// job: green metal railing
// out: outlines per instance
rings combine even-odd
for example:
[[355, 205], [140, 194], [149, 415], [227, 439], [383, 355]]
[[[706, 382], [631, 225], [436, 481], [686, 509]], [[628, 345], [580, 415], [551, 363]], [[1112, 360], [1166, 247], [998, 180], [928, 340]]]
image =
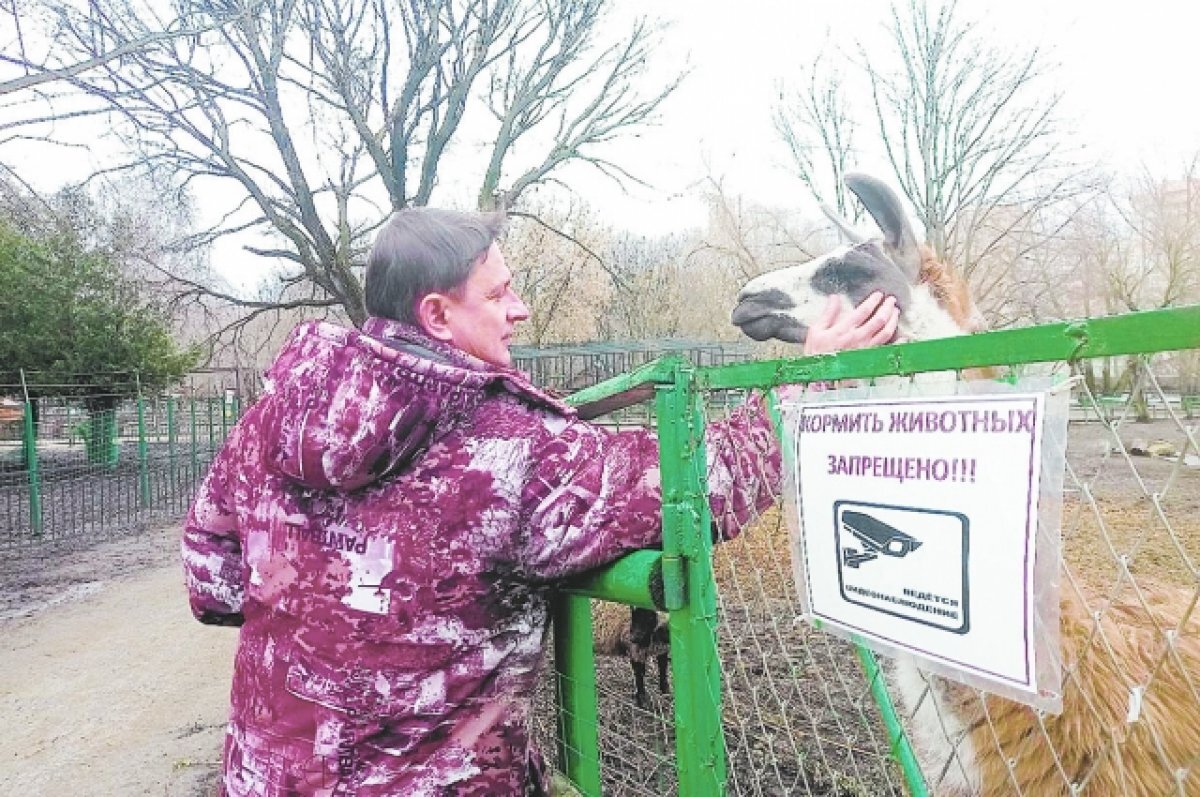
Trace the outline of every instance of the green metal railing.
[[0, 549], [70, 537], [93, 536], [108, 530], [124, 528], [150, 513], [161, 510], [174, 513], [185, 510], [204, 469], [242, 412], [237, 399], [226, 396], [194, 396], [139, 397], [116, 401], [111, 409], [89, 410], [79, 398], [32, 396], [25, 391], [18, 436], [0, 439]]
[[[1007, 367], [1200, 348], [1200, 305], [809, 357], [696, 368], [676, 356], [665, 358], [571, 396], [582, 417], [591, 418], [654, 397], [660, 445], [663, 499], [663, 551], [640, 551], [569, 585], [555, 607], [555, 648], [559, 714], [559, 764], [578, 789], [590, 797], [600, 794], [601, 781], [596, 691], [589, 597], [669, 611], [673, 675], [676, 683], [675, 728], [678, 793], [690, 797], [725, 794], [727, 775], [721, 720], [722, 698], [717, 643], [716, 588], [714, 580], [704, 452], [704, 395], [717, 389], [766, 390], [782, 384], [898, 376], [992, 366]], [[926, 786], [891, 702], [873, 654], [860, 645], [856, 651], [886, 729], [889, 749], [912, 795], [926, 795]]]

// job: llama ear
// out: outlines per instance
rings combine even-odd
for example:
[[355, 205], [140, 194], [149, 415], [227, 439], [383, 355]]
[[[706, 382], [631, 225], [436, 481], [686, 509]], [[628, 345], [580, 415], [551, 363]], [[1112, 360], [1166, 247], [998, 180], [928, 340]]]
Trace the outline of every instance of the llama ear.
[[920, 270], [921, 256], [917, 240], [898, 197], [890, 187], [879, 179], [860, 173], [846, 173], [844, 180], [846, 185], [859, 199], [876, 222], [884, 236], [884, 250], [913, 284], [917, 282]]
[[824, 202], [819, 202], [819, 206], [824, 215], [830, 220], [843, 238], [852, 245], [858, 245], [866, 242], [867, 238], [833, 208]]

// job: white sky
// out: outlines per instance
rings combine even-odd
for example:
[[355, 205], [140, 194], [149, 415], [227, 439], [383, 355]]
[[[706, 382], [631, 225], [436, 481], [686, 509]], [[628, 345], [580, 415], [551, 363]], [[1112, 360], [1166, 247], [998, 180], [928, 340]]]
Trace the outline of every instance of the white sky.
[[[705, 223], [705, 210], [700, 199], [701, 183], [707, 173], [723, 179], [727, 189], [757, 201], [784, 207], [809, 203], [798, 180], [789, 173], [785, 153], [770, 119], [782, 84], [823, 48], [852, 50], [855, 39], [870, 45], [881, 41], [890, 3], [886, 0], [617, 0], [611, 23], [624, 26], [637, 14], [652, 14], [672, 23], [654, 67], [666, 76], [690, 66], [691, 75], [663, 107], [658, 126], [606, 152], [656, 188], [652, 191], [635, 187], [627, 195], [586, 168], [576, 167], [562, 175], [605, 219], [643, 234], [663, 233]], [[1200, 149], [1200, 101], [1195, 81], [1200, 75], [1200, 5], [1181, 0], [1141, 0], [1135, 4], [1103, 0], [960, 0], [959, 16], [980, 19], [998, 47], [1010, 42], [1041, 45], [1058, 67], [1056, 84], [1066, 93], [1062, 107], [1093, 161], [1118, 171], [1132, 172], [1145, 163], [1164, 175], [1178, 172], [1182, 162]], [[29, 157], [30, 171], [25, 177], [44, 189], [87, 172], [80, 150]], [[246, 284], [263, 260], [223, 245], [214, 259], [234, 280]], [[198, 197], [203, 210], [227, 191], [210, 198]], [[880, 164], [860, 163], [857, 167], [880, 171]]]
[[[737, 191], [772, 204], [787, 206], [804, 190], [787, 169], [786, 153], [771, 124], [771, 111], [779, 96], [779, 85], [824, 47], [852, 51], [854, 39], [878, 43], [888, 18], [889, 0], [826, 0], [820, 3], [791, 0], [665, 0], [649, 3], [632, 4], [673, 22], [664, 59], [676, 65], [691, 63], [693, 73], [665, 107], [660, 128], [644, 136], [630, 154], [635, 172], [665, 190], [659, 197], [637, 191], [637, 201], [606, 189], [594, 199], [612, 219], [650, 234], [661, 225], [702, 224], [705, 214], [690, 186], [704, 177], [706, 157], [714, 173]], [[1057, 68], [1057, 84], [1064, 93], [1062, 108], [1091, 159], [1118, 172], [1136, 171], [1143, 163], [1168, 175], [1200, 148], [1200, 5], [1182, 0], [1144, 0], [1134, 3], [1105, 0], [960, 0], [959, 16], [981, 20], [981, 28], [993, 32], [994, 44], [1040, 45]], [[879, 169], [877, 163], [858, 166]]]

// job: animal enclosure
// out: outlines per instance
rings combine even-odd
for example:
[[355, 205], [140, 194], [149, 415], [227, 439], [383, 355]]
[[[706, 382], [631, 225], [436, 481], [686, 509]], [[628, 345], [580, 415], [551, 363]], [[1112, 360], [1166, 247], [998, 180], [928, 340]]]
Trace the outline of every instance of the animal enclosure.
[[85, 545], [134, 527], [148, 519], [178, 517], [187, 510], [196, 485], [243, 409], [235, 391], [221, 390], [128, 398], [100, 390], [89, 391], [79, 386], [29, 385], [0, 386], [0, 393], [23, 395], [27, 387], [35, 397], [15, 404], [17, 411], [11, 422], [0, 426], [0, 549], [36, 546], [54, 542]]
[[[1190, 397], [1178, 395], [1169, 380], [1175, 352], [1200, 349], [1200, 306], [847, 352], [834, 356], [707, 367], [667, 359], [574, 397], [586, 415], [653, 398], [662, 458], [664, 551], [639, 553], [572, 585], [555, 610], [558, 764], [585, 795], [896, 795], [1200, 795], [1200, 649], [1200, 569], [1200, 453]], [[813, 628], [800, 617], [786, 527], [773, 509], [729, 543], [711, 546], [702, 440], [707, 419], [729, 402], [713, 399], [793, 382], [859, 380], [996, 366], [1006, 375], [1037, 373], [1067, 382], [1090, 358], [1115, 357], [1128, 376], [1124, 401], [1103, 400], [1074, 379], [1062, 512], [1064, 714], [1043, 714], [934, 677], [906, 686], [894, 662]], [[592, 659], [589, 604], [593, 597], [670, 611], [672, 692], [663, 696], [651, 685], [649, 708], [637, 708], [628, 662]]]
[[680, 355], [695, 365], [706, 366], [746, 361], [753, 357], [753, 348], [746, 342], [711, 342], [671, 339], [642, 341], [620, 341], [548, 347], [513, 346], [511, 351], [515, 367], [529, 374], [532, 382], [542, 388], [558, 391], [575, 392], [631, 371], [664, 355]]

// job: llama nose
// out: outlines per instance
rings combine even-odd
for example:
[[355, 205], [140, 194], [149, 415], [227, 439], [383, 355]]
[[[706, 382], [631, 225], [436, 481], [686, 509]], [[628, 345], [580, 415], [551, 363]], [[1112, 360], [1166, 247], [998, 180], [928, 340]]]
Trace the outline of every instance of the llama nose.
[[780, 310], [786, 310], [795, 307], [795, 303], [789, 295], [778, 289], [754, 290], [743, 289], [738, 296], [738, 302], [735, 315], [747, 316], [753, 314], [760, 315]]

